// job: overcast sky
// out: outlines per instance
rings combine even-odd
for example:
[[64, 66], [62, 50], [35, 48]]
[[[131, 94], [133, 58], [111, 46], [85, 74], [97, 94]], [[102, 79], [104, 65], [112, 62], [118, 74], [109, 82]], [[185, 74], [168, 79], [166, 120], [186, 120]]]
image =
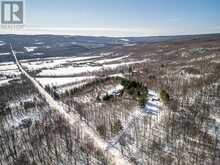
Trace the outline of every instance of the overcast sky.
[[[216, 33], [220, 32], [220, 0], [25, 0], [25, 29], [16, 31], [14, 33], [46, 33], [79, 35], [130, 36], [140, 36], [163, 35], [193, 34], [210, 33]], [[0, 29], [0, 33], [7, 33], [7, 31]]]

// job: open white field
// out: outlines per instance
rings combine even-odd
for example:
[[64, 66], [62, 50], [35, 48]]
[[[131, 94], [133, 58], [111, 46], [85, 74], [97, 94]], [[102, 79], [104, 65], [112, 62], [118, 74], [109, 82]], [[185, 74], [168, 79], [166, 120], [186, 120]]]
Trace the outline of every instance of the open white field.
[[[146, 61], [144, 60], [134, 60], [128, 55], [123, 55], [115, 54], [112, 52], [107, 52], [101, 53], [95, 55], [85, 56], [62, 57], [58, 57], [41, 59], [21, 60], [22, 66], [26, 68], [30, 72], [37, 71], [35, 76], [37, 80], [41, 85], [46, 86], [48, 85], [52, 87], [58, 87], [60, 92], [64, 90], [62, 89], [66, 89], [78, 87], [83, 84], [90, 82], [98, 77], [103, 76], [102, 74], [105, 70], [105, 76], [114, 77], [116, 76], [123, 77], [124, 73], [117, 72], [116, 70], [122, 68], [127, 68], [132, 65], [143, 63]], [[111, 73], [106, 73], [107, 70]]]
[[16, 65], [17, 64], [15, 64], [12, 62], [3, 62], [5, 63], [0, 63], [0, 86], [8, 85], [11, 82], [9, 81], [15, 80], [19, 78], [21, 73], [19, 71]]

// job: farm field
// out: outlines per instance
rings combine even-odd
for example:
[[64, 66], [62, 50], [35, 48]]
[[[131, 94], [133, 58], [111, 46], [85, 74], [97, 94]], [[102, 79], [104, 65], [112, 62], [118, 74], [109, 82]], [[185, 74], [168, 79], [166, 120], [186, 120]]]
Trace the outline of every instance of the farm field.
[[220, 34], [213, 35], [183, 36], [168, 37], [162, 40], [145, 38], [113, 38], [57, 36], [53, 35], [0, 35], [0, 164], [54, 165], [59, 164], [71, 165], [76, 164], [91, 164], [95, 165], [112, 164], [151, 164], [155, 165], [186, 164], [209, 164], [218, 165], [220, 158]]

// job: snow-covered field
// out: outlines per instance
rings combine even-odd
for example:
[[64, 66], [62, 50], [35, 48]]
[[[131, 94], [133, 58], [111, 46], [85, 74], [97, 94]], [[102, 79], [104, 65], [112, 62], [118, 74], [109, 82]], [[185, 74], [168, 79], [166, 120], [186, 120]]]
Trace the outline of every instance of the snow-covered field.
[[2, 75], [10, 77], [15, 77], [20, 75], [21, 74], [18, 69], [14, 69], [16, 70], [0, 70], [0, 75]]
[[6, 85], [10, 83], [8, 82], [14, 79], [3, 79], [5, 80], [0, 80], [0, 86]]
[[94, 67], [90, 66], [76, 67], [68, 66], [70, 67], [64, 67], [52, 69], [46, 69], [39, 73], [38, 75], [41, 76], [66, 76], [70, 75], [74, 76], [73, 75], [85, 73], [97, 71], [101, 69], [101, 67]]
[[[33, 71], [37, 70], [39, 71], [36, 75], [36, 80], [43, 86], [50, 85], [48, 86], [53, 86], [57, 87], [58, 92], [64, 92], [66, 89], [70, 89], [78, 87], [95, 79], [95, 78], [101, 76], [98, 74], [104, 71], [112, 71], [122, 67], [127, 67], [131, 65], [138, 64], [146, 62], [146, 60], [140, 60], [142, 61], [134, 60], [130, 59], [130, 54], [124, 55], [114, 54], [114, 52], [104, 52], [93, 55], [86, 54], [82, 56], [62, 57], [54, 57], [42, 59], [38, 58], [36, 59], [20, 60], [22, 66], [29, 71]], [[114, 74], [105, 75], [105, 76], [114, 77], [123, 77], [125, 75], [116, 73]], [[17, 67], [13, 64], [10, 64], [7, 69], [14, 69]], [[33, 51], [30, 47], [26, 47], [27, 51]]]
[[133, 64], [137, 64], [145, 62], [145, 60], [140, 61], [124, 62], [119, 63], [109, 64], [104, 64], [101, 66], [92, 66], [86, 65], [74, 67], [74, 66], [61, 67], [52, 69], [46, 69], [41, 71], [38, 75], [41, 76], [62, 76], [73, 75], [86, 73], [90, 73], [100, 71], [104, 69], [106, 70], [117, 69], [119, 67], [128, 66]]
[[2, 46], [6, 44], [5, 42], [1, 41], [0, 42], [0, 46]]
[[8, 62], [10, 63], [0, 63], [0, 71], [2, 71], [5, 70], [3, 71], [10, 70], [16, 70], [17, 68], [17, 67], [14, 63]]
[[68, 85], [62, 86], [57, 88], [56, 91], [60, 94], [64, 93], [65, 91], [69, 91], [69, 90], [81, 87], [84, 85], [85, 85], [89, 82], [81, 82], [71, 85], [70, 84]]
[[21, 73], [19, 71], [16, 65], [12, 62], [7, 62], [3, 63], [0, 63], [0, 86], [7, 85], [8, 85], [11, 80], [13, 80], [18, 79]]
[[24, 49], [28, 52], [32, 52], [39, 47], [24, 47]]
[[106, 59], [96, 61], [96, 63], [101, 64], [112, 62], [118, 61], [118, 62], [129, 57], [130, 56], [124, 56], [116, 58]]
[[129, 47], [134, 46], [138, 44], [125, 44], [122, 46]]
[[12, 53], [7, 52], [5, 53], [0, 53], [0, 56], [7, 56], [11, 54]]
[[31, 82], [38, 90], [42, 97], [44, 97], [46, 102], [48, 103], [50, 107], [58, 112], [59, 112], [59, 114], [63, 116], [64, 119], [69, 122], [70, 125], [75, 125], [76, 122], [80, 121], [80, 127], [82, 128], [83, 132], [84, 135], [87, 136], [93, 140], [94, 147], [95, 147], [98, 149], [102, 150], [108, 160], [111, 160], [112, 163], [115, 164], [127, 165], [130, 164], [128, 160], [122, 156], [122, 155], [119, 151], [114, 148], [113, 148], [106, 150], [106, 148], [108, 145], [106, 141], [105, 141], [101, 138], [84, 122], [79, 119], [81, 119], [79, 114], [76, 112], [77, 113], [71, 115], [67, 113], [65, 105], [64, 105], [61, 103], [56, 101], [46, 92], [44, 88], [41, 87], [39, 83], [24, 70], [20, 64], [16, 56], [16, 54], [13, 50], [11, 45], [12, 52], [15, 59], [16, 63], [21, 71]]
[[8, 70], [14, 70], [18, 69], [17, 65], [15, 64], [13, 63], [15, 62], [4, 62], [0, 63], [0, 71], [5, 70], [3, 71]]
[[[115, 45], [106, 44], [107, 48], [94, 49], [97, 45], [93, 46], [93, 42], [85, 44], [78, 41], [70, 43], [62, 42], [58, 39], [49, 41], [46, 37], [45, 43], [43, 39], [35, 40], [24, 45], [18, 43], [14, 49], [20, 52], [17, 57], [26, 59], [18, 61], [13, 49], [11, 53], [4, 41], [0, 41], [0, 56], [2, 61], [13, 55], [17, 64], [16, 66], [13, 62], [0, 63], [0, 85], [5, 97], [7, 105], [3, 105], [5, 111], [12, 110], [7, 119], [10, 128], [23, 131], [22, 125], [30, 119], [34, 122], [42, 119], [53, 119], [52, 116], [41, 116], [42, 113], [49, 114], [46, 110], [53, 110], [56, 114], [55, 119], [53, 123], [56, 130], [56, 124], [60, 125], [61, 121], [57, 120], [57, 115], [61, 116], [74, 127], [79, 123], [80, 131], [80, 136], [86, 137], [83, 142], [82, 147], [90, 145], [90, 141], [94, 142], [94, 148], [103, 151], [105, 157], [116, 164], [129, 164], [128, 159], [136, 164], [161, 164], [158, 160], [166, 161], [175, 158], [174, 154], [186, 144], [181, 138], [189, 136], [180, 130], [174, 131], [178, 127], [173, 127], [173, 123], [180, 128], [191, 116], [182, 118], [182, 115], [188, 115], [188, 105], [192, 110], [194, 102], [198, 102], [202, 108], [198, 105], [199, 113], [203, 107], [203, 99], [206, 103], [206, 96], [208, 101], [207, 108], [211, 107], [214, 115], [209, 117], [207, 125], [202, 126], [201, 131], [207, 131], [208, 135], [220, 138], [220, 121], [218, 111], [219, 104], [218, 100], [213, 99], [212, 93], [207, 89], [201, 90], [201, 97], [191, 85], [191, 80], [199, 85], [203, 85], [200, 81], [204, 77], [204, 85], [206, 83], [205, 77], [209, 78], [209, 72], [218, 73], [214, 71], [219, 65], [218, 51], [219, 47], [215, 48], [209, 53], [206, 48], [200, 48], [190, 49], [194, 47], [192, 44], [181, 49], [183, 45], [173, 44], [169, 45], [161, 44], [139, 44], [124, 38]], [[148, 90], [148, 99], [143, 108], [139, 106], [141, 100], [129, 93], [130, 91], [124, 90], [122, 84], [124, 79], [131, 81], [137, 81], [152, 89], [156, 89], [159, 91]], [[159, 92], [163, 86], [175, 102], [179, 108], [180, 102], [182, 107], [176, 110], [174, 116], [172, 111], [161, 101]], [[204, 59], [209, 60], [212, 67], [208, 68], [206, 72], [200, 74]], [[168, 140], [170, 131], [175, 135], [182, 135]], [[183, 85], [188, 88], [184, 96], [181, 95]], [[58, 146], [64, 146], [62, 138], [62, 143], [57, 143], [57, 139], [54, 140]], [[46, 85], [52, 87], [48, 93], [45, 89]], [[71, 51], [74, 47], [79, 48], [79, 52]], [[194, 154], [194, 150], [189, 150], [186, 148], [187, 152]], [[66, 156], [64, 150], [60, 150], [61, 155]], [[41, 120], [47, 126], [48, 120]], [[175, 119], [183, 119], [180, 123]], [[24, 76], [31, 81], [25, 81]], [[191, 140], [197, 142], [197, 137]], [[110, 78], [108, 77], [120, 77], [124, 78]], [[106, 133], [99, 132], [104, 129]], [[46, 58], [41, 58], [44, 53]], [[84, 156], [80, 161], [86, 159]], [[186, 159], [190, 159], [186, 154]], [[179, 110], [182, 110], [179, 116]], [[198, 147], [195, 147], [195, 153]], [[79, 144], [81, 149], [81, 141]], [[181, 156], [185, 157], [185, 153]], [[176, 164], [175, 160], [172, 164]]]
[[75, 77], [59, 78], [36, 78], [37, 81], [44, 86], [48, 85], [50, 86], [54, 86], [58, 87], [64, 85], [76, 83], [81, 83], [82, 81], [91, 80], [96, 78], [96, 76], [86, 76], [88, 77], [84, 76], [86, 77]]
[[[131, 54], [125, 55], [114, 54], [114, 52], [104, 52], [94, 55], [86, 54], [82, 56], [62, 57], [53, 57], [42, 59], [38, 58], [34, 59], [26, 59], [20, 61], [23, 67], [29, 71], [34, 71], [36, 70], [41, 71], [35, 76], [41, 76], [35, 78], [40, 84], [44, 86], [48, 85], [51, 86], [55, 86], [62, 89], [59, 90], [63, 92], [63, 88], [77, 87], [93, 80], [98, 76], [97, 73], [106, 70], [114, 70], [121, 67], [126, 67], [130, 65], [137, 64], [145, 62], [145, 60], [138, 61], [129, 59], [130, 55]], [[0, 63], [0, 74], [2, 75], [0, 84], [6, 84], [10, 80], [12, 80], [8, 78], [16, 78], [21, 74], [14, 62], [8, 62], [4, 63]], [[39, 47], [36, 46], [32, 46], [23, 48], [28, 52], [32, 52]], [[124, 75], [120, 73], [121, 74], [111, 74], [107, 76], [113, 77], [117, 76], [124, 77]], [[0, 55], [9, 55], [12, 53], [0, 53]]]
[[27, 67], [30, 70], [36, 70], [46, 68], [51, 69], [56, 67], [60, 67], [65, 64], [68, 65], [80, 63], [86, 62], [85, 63], [93, 62], [92, 58], [93, 59], [101, 57], [99, 56], [87, 56], [85, 57], [73, 57], [65, 58], [61, 57], [53, 58], [47, 58], [43, 60], [42, 59], [28, 60], [21, 60], [23, 66]]

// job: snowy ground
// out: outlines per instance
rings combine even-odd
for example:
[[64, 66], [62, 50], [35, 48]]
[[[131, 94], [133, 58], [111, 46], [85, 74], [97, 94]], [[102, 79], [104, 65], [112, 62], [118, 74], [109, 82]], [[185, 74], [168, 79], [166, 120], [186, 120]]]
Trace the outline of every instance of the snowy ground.
[[0, 56], [7, 56], [11, 54], [12, 53], [7, 52], [5, 53], [0, 53]]
[[22, 125], [23, 122], [21, 122], [28, 119], [31, 120], [33, 122], [37, 120], [40, 120], [40, 113], [35, 111], [36, 112], [28, 112], [19, 116], [14, 117], [11, 121], [9, 119], [8, 124], [9, 125], [5, 127], [8, 128], [6, 127], [10, 128], [17, 128]]
[[130, 55], [131, 54], [125, 55], [114, 54], [113, 52], [104, 52], [106, 53], [101, 53], [96, 55], [90, 56], [89, 55], [85, 56], [79, 56], [55, 58], [40, 59], [22, 60], [21, 61], [22, 66], [26, 68], [31, 71], [36, 70], [40, 70], [40, 74], [39, 72], [37, 76], [71, 76], [85, 73], [89, 73], [98, 72], [104, 70], [110, 70], [135, 64], [143, 63], [147, 61], [145, 60], [141, 60], [141, 61], [129, 59]]
[[162, 104], [160, 100], [159, 94], [152, 90], [149, 90], [148, 93], [148, 102], [145, 107], [144, 109], [144, 113], [155, 115], [158, 115], [159, 113], [160, 108]]
[[46, 69], [39, 73], [38, 76], [64, 76], [73, 75], [85, 73], [97, 71], [101, 69], [101, 67], [83, 66], [85, 67], [74, 67], [70, 66], [68, 67], [64, 67], [52, 69]]
[[108, 95], [112, 95], [114, 93], [124, 89], [124, 88], [125, 87], [120, 84], [117, 85], [107, 91]]
[[107, 148], [107, 150], [112, 148], [113, 147], [120, 148], [118, 144], [121, 138], [130, 131], [130, 127], [131, 128], [134, 121], [138, 119], [138, 120], [142, 120], [144, 116], [152, 115], [153, 121], [154, 121], [151, 126], [158, 124], [158, 123], [160, 120], [160, 111], [162, 104], [159, 97], [159, 94], [152, 90], [149, 90], [148, 93], [148, 102], [147, 102], [145, 107], [143, 110], [138, 107], [132, 112], [126, 120], [122, 122], [123, 130], [116, 136], [109, 141], [109, 145]]
[[81, 83], [82, 81], [86, 81], [91, 80], [96, 78], [96, 76], [86, 76], [84, 77], [75, 77], [59, 78], [36, 78], [37, 81], [44, 86], [48, 85], [50, 86], [54, 86], [58, 87], [63, 85], [67, 85], [70, 84], [68, 85], [75, 83]]
[[10, 62], [6, 62], [8, 63], [0, 63], [0, 86], [8, 85], [11, 80], [14, 80], [19, 78], [20, 74], [20, 73], [17, 67], [14, 63]]
[[21, 60], [22, 66], [24, 66], [28, 68], [30, 70], [36, 70], [46, 68], [51, 69], [55, 67], [60, 67], [65, 64], [69, 64], [68, 65], [76, 63], [76, 64], [82, 62], [83, 64], [83, 62], [87, 63], [92, 62], [94, 61], [91, 59], [95, 59], [100, 57], [102, 56], [87, 56], [83, 57], [73, 57], [65, 58], [61, 57], [47, 58], [43, 60], [41, 59]]
[[0, 80], [0, 86], [8, 85], [11, 80], [15, 80], [13, 78], [12, 79], [8, 79]]
[[216, 116], [212, 116], [211, 119], [213, 119], [213, 121], [209, 123], [209, 128], [208, 131], [209, 129], [208, 133], [214, 137], [217, 136], [217, 137], [220, 141], [220, 118]]
[[[84, 56], [62, 57], [56, 57], [41, 59], [34, 59], [22, 60], [20, 61], [23, 67], [28, 70], [31, 71], [37, 70], [40, 71], [36, 76], [36, 80], [42, 85], [44, 86], [48, 85], [57, 87], [57, 92], [62, 93], [66, 91], [67, 89], [71, 89], [79, 87], [91, 81], [100, 76], [97, 72], [101, 72], [104, 70], [114, 70], [121, 67], [137, 64], [145, 62], [145, 60], [139, 61], [129, 61], [129, 54], [121, 56], [112, 52], [106, 52], [91, 56], [89, 55]], [[105, 75], [105, 76], [114, 77], [123, 77], [126, 75], [118, 72], [114, 74]], [[113, 58], [109, 58], [110, 55]]]
[[97, 60], [96, 63], [101, 64], [112, 62], [118, 61], [119, 62], [124, 59], [126, 59], [130, 56], [122, 56], [120, 57], [108, 59]]
[[70, 125], [74, 126], [76, 122], [80, 122], [81, 127], [84, 132], [83, 133], [84, 135], [89, 137], [94, 142], [94, 146], [99, 149], [102, 150], [108, 160], [109, 160], [114, 164], [122, 165], [126, 165], [130, 164], [127, 159], [123, 157], [119, 151], [113, 148], [109, 149], [106, 153], [106, 150], [105, 150], [108, 145], [108, 143], [101, 138], [84, 122], [80, 120], [80, 116], [76, 111], [76, 114], [71, 114], [73, 115], [68, 114], [66, 110], [65, 111], [65, 106], [64, 106], [56, 101], [46, 92], [44, 88], [41, 87], [39, 83], [24, 70], [17, 59], [16, 55], [11, 46], [11, 49], [16, 62], [16, 63], [21, 71], [33, 84], [38, 90], [42, 97], [44, 97], [46, 101], [52, 109], [53, 109], [60, 113], [64, 118], [65, 119], [70, 123]]
[[4, 41], [0, 41], [0, 46], [4, 46], [6, 43]]
[[24, 49], [28, 52], [32, 52], [39, 47], [24, 47]]
[[2, 75], [8, 77], [16, 77], [20, 75], [21, 74], [18, 69], [14, 70], [0, 70], [0, 75]]
[[6, 71], [7, 70], [13, 70], [18, 69], [16, 65], [12, 62], [7, 62], [9, 63], [0, 63], [0, 72], [2, 70]]
[[61, 94], [72, 89], [78, 88], [83, 86], [84, 85], [85, 85], [89, 82], [80, 82], [72, 85], [68, 84], [69, 85], [64, 85], [60, 87], [57, 88], [56, 91]]
[[141, 61], [125, 62], [124, 62], [112, 64], [105, 64], [101, 66], [91, 66], [87, 65], [75, 67], [74, 66], [62, 67], [51, 69], [46, 69], [41, 71], [38, 75], [39, 76], [64, 76], [80, 74], [86, 73], [90, 73], [94, 72], [101, 71], [104, 69], [106, 70], [110, 70], [115, 69], [119, 67], [128, 66], [134, 64], [144, 63], [146, 61], [144, 60]]

